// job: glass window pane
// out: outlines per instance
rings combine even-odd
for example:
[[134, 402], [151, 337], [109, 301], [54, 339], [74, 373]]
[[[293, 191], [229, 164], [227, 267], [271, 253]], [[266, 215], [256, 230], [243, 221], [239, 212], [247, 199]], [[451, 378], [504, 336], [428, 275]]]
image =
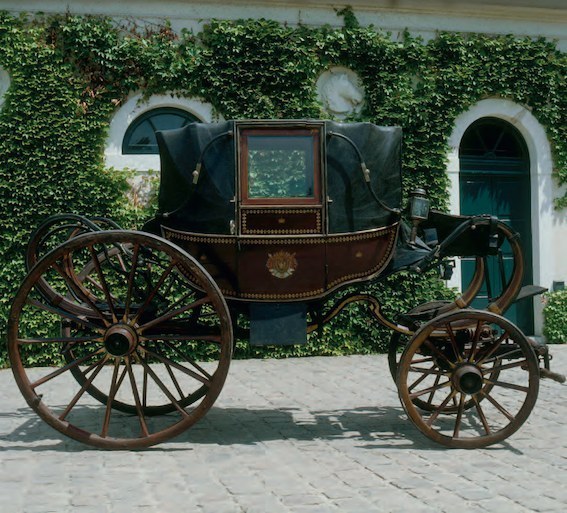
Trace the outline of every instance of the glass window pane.
[[167, 130], [180, 128], [191, 122], [197, 122], [200, 120], [184, 110], [168, 107], [166, 108], [157, 108], [145, 113], [134, 120], [128, 128], [124, 137], [122, 149], [123, 154], [159, 154], [155, 132], [156, 130]]
[[130, 136], [128, 146], [133, 149], [135, 149], [139, 152], [150, 150], [157, 145], [155, 134], [149, 122], [145, 122], [138, 125], [132, 132]]
[[186, 122], [186, 116], [182, 116], [177, 114], [166, 113], [168, 114], [164, 114], [158, 115], [152, 117], [152, 122], [157, 130], [165, 130], [170, 129], [181, 128]]
[[314, 142], [312, 136], [274, 135], [248, 135], [248, 198], [314, 198]]

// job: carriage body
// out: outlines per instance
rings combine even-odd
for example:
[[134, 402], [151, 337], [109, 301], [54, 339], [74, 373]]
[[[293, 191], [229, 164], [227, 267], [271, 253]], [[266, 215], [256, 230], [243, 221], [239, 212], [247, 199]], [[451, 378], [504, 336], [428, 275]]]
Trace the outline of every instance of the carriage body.
[[[544, 288], [522, 286], [524, 265], [518, 234], [492, 216], [462, 217], [431, 211], [421, 190], [411, 197], [404, 217], [401, 208], [401, 128], [311, 120], [244, 121], [198, 124], [157, 134], [162, 159], [158, 214], [139, 231], [123, 230], [110, 220], [66, 214], [49, 217], [31, 236], [26, 256], [28, 272], [13, 301], [8, 321], [8, 351], [15, 379], [30, 407], [46, 422], [65, 435], [97, 447], [113, 449], [143, 448], [168, 440], [192, 426], [209, 411], [223, 387], [237, 336], [255, 344], [298, 344], [352, 302], [367, 302], [371, 318], [392, 330], [387, 360], [407, 416], [425, 436], [448, 447], [477, 448], [503, 441], [525, 422], [536, 401], [540, 376], [562, 381], [566, 378], [550, 371], [547, 346], [532, 341], [502, 315], [516, 298], [540, 293]], [[453, 300], [424, 303], [391, 319], [383, 315], [378, 298], [357, 289], [336, 295], [341, 288], [368, 283], [403, 269], [421, 273], [433, 267], [450, 270], [447, 258], [472, 257], [477, 265], [470, 283]], [[469, 308], [487, 279], [488, 258], [500, 258], [502, 286], [482, 311]], [[62, 359], [57, 369], [28, 369], [27, 355], [36, 348], [55, 349]], [[502, 263], [503, 247], [511, 255], [507, 274]], [[240, 327], [241, 313], [250, 322]], [[61, 379], [66, 386], [50, 387]]]
[[[158, 216], [147, 224], [145, 228], [179, 245], [200, 261], [218, 284], [227, 300], [250, 302], [297, 302], [321, 299], [345, 284], [377, 277], [390, 261], [398, 232], [401, 197], [401, 129], [396, 127], [378, 127], [369, 123], [344, 124], [327, 121], [232, 121], [218, 124], [191, 124], [179, 130], [157, 133], [162, 163]], [[369, 188], [380, 191], [381, 201], [392, 209], [387, 210], [373, 199]], [[372, 170], [367, 187], [361, 164]]]

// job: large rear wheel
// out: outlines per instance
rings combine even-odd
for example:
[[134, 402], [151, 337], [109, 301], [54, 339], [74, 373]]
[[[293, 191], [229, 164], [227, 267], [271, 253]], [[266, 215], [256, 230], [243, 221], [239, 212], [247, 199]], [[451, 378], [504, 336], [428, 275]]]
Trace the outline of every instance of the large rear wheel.
[[[221, 391], [227, 374], [232, 352], [232, 330], [228, 308], [217, 286], [199, 263], [175, 245], [150, 234], [120, 230], [86, 233], [72, 238], [40, 259], [26, 277], [16, 296], [10, 313], [8, 343], [12, 368], [18, 385], [29, 405], [49, 424], [66, 435], [94, 446], [108, 448], [135, 448], [151, 446], [177, 435], [192, 425], [208, 411]], [[29, 363], [40, 348], [58, 362], [54, 368], [32, 368]]]

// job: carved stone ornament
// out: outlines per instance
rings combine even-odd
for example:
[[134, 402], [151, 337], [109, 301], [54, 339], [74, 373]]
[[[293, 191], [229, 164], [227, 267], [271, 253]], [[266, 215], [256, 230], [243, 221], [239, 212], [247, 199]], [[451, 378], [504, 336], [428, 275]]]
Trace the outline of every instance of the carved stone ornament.
[[317, 90], [319, 100], [327, 112], [337, 118], [343, 119], [350, 115], [360, 112], [364, 102], [364, 91], [361, 85], [358, 76], [353, 71], [343, 67], [333, 67], [322, 73], [317, 82]]
[[297, 261], [295, 257], [295, 253], [292, 254], [284, 251], [279, 251], [272, 254], [268, 254], [268, 259], [266, 265], [269, 271], [274, 277], [282, 279], [290, 277], [296, 269], [298, 265]]

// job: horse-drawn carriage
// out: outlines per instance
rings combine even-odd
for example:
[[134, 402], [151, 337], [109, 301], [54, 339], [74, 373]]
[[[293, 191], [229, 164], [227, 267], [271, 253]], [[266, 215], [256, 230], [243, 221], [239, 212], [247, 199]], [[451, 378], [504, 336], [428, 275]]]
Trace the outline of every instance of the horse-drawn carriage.
[[[550, 371], [547, 346], [533, 342], [502, 315], [516, 298], [540, 293], [541, 287], [522, 287], [523, 259], [517, 233], [492, 216], [459, 217], [431, 211], [423, 190], [413, 191], [404, 216], [401, 210], [401, 129], [362, 123], [343, 124], [326, 121], [280, 121], [234, 121], [212, 124], [195, 124], [157, 134], [162, 163], [158, 214], [139, 231], [122, 230], [110, 220], [63, 214], [48, 218], [32, 235], [26, 256], [28, 273], [15, 297], [9, 317], [9, 354], [15, 378], [28, 404], [51, 426], [74, 439], [103, 448], [141, 448], [175, 437], [205, 415], [223, 388], [233, 350], [235, 333], [248, 337], [251, 344], [299, 344], [351, 302], [365, 301], [373, 318], [393, 330], [389, 351], [390, 368], [409, 419], [428, 437], [450, 447], [478, 448], [501, 441], [519, 429], [536, 402], [540, 376], [563, 379]], [[364, 285], [404, 269], [419, 273], [438, 266], [449, 272], [448, 258], [471, 257], [476, 267], [471, 282], [455, 300], [428, 302], [389, 320], [373, 295], [360, 291]], [[486, 282], [487, 258], [500, 258], [505, 247], [511, 264], [501, 265], [504, 288], [481, 311], [468, 307]], [[38, 369], [27, 365], [27, 356], [39, 345], [61, 358], [59, 367]]]

